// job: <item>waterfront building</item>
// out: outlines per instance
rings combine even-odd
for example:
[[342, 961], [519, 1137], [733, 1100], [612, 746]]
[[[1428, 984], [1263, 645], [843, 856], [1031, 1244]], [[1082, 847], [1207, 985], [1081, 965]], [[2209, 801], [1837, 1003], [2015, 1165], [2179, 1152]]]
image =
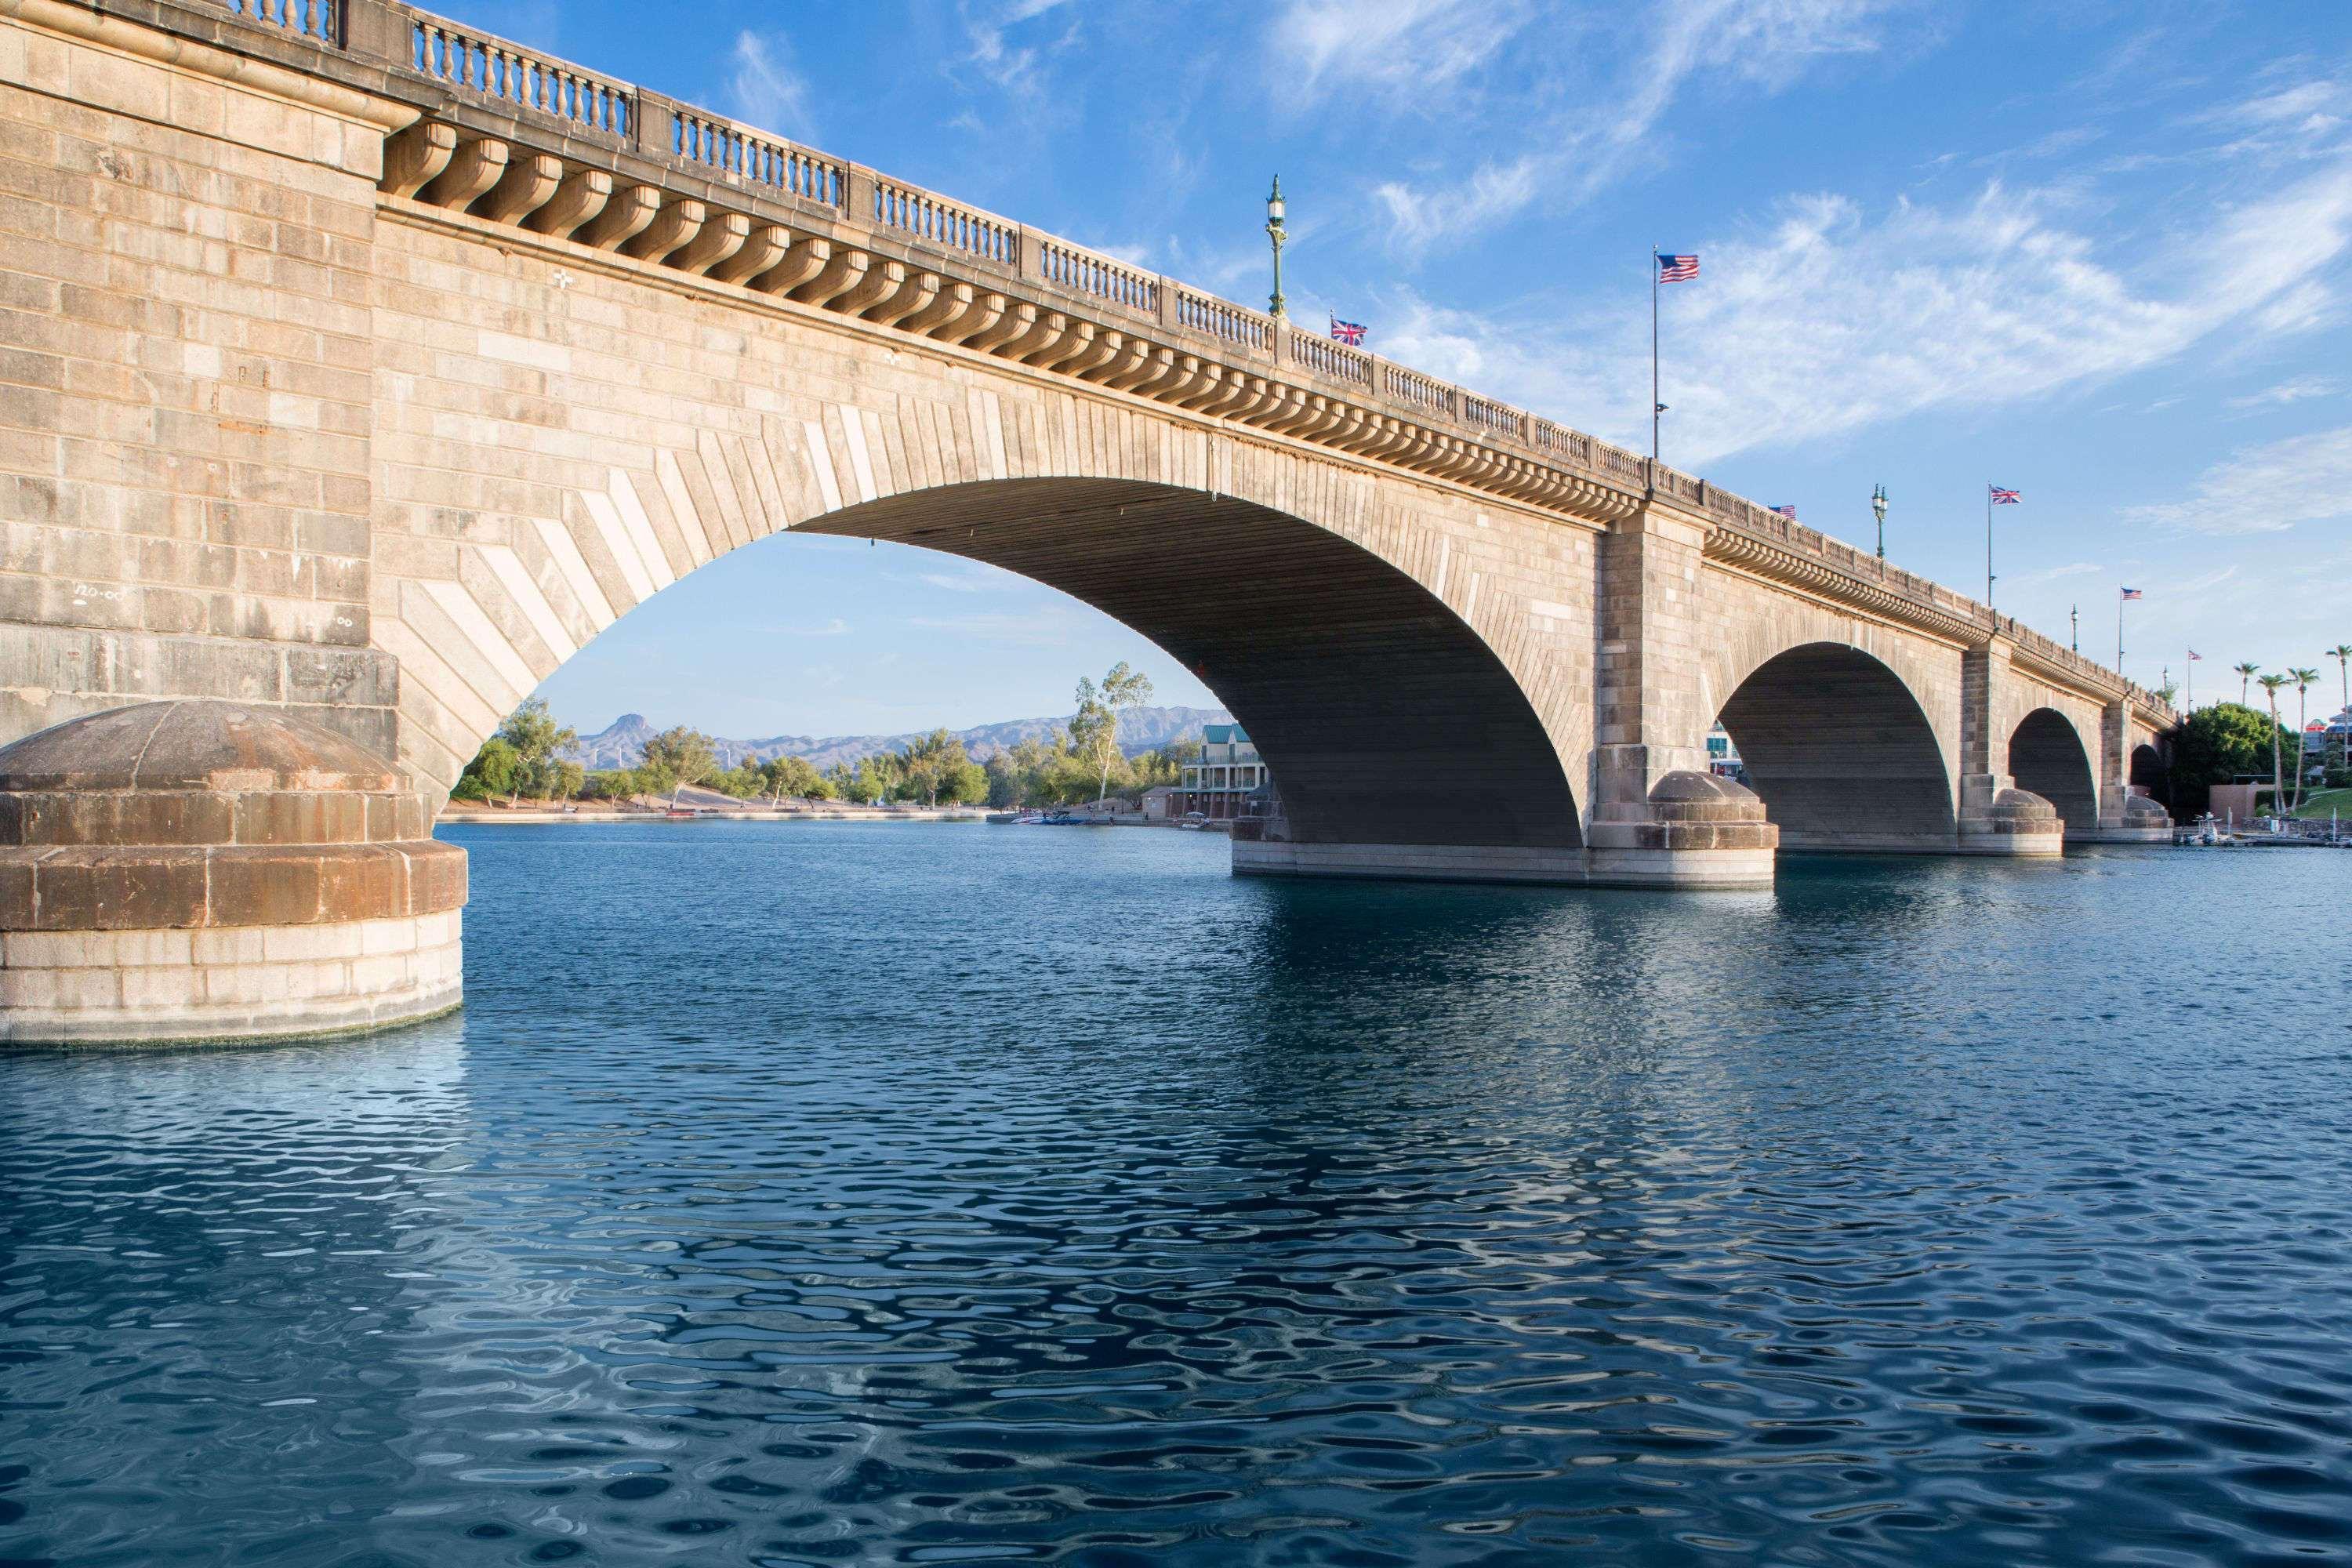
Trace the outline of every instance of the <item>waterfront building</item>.
[[1198, 812], [1213, 820], [1224, 820], [1247, 814], [1247, 796], [1271, 782], [1271, 774], [1254, 743], [1239, 723], [1206, 724], [1200, 756], [1183, 767], [1181, 784], [1179, 815]]
[[1710, 729], [1706, 741], [1709, 772], [1718, 776], [1738, 779], [1744, 775], [1744, 765], [1735, 743], [1721, 722], [1717, 721]]

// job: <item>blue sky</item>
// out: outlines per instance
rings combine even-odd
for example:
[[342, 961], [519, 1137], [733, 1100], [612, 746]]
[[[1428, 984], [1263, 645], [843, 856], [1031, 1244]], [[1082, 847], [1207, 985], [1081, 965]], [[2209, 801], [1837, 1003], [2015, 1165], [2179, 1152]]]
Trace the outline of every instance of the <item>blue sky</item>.
[[[465, 19], [1260, 306], [1267, 286], [1262, 199], [1276, 170], [1291, 204], [1286, 283], [1295, 315], [1365, 321], [1375, 350], [1629, 445], [1646, 446], [1649, 245], [1701, 254], [1703, 276], [1665, 294], [1667, 458], [1867, 547], [1871, 485], [1889, 489], [1891, 558], [1980, 595], [1986, 481], [2024, 492], [2000, 518], [1998, 603], [2063, 640], [2079, 603], [2084, 651], [2114, 658], [2117, 586], [2136, 586], [2126, 667], [2150, 684], [2199, 648], [2199, 697], [2235, 689], [2231, 662], [2318, 665], [2352, 624], [2352, 5], [1909, 4], [1881, 0], [1706, 0], [1546, 6], [1517, 0], [1276, 0], [1187, 5], [1026, 0], [670, 9], [648, 30], [642, 5], [509, 0], [452, 6]], [[1162, 701], [1213, 698], [1141, 638], [1049, 590], [948, 558], [843, 542], [779, 538], [682, 582], [600, 638], [544, 689], [564, 718], [592, 728], [629, 709], [736, 735], [959, 725], [1065, 710], [1076, 677], [1125, 657], [1154, 674]]]

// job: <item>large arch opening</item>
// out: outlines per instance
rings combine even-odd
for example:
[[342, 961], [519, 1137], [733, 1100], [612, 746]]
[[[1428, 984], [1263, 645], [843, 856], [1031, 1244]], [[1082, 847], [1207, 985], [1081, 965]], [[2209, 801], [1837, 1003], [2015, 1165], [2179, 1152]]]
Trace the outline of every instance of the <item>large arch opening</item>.
[[1748, 781], [1780, 829], [1780, 847], [1791, 850], [1904, 850], [1949, 847], [1957, 827], [1948, 771], [1931, 723], [1905, 682], [1883, 662], [1849, 646], [1815, 642], [1787, 650], [1757, 668], [1734, 692], [1717, 715], [1741, 758]]
[[[828, 512], [791, 531], [905, 544], [993, 566], [1066, 594], [1146, 637], [1207, 687], [1244, 726], [1270, 767], [1290, 840], [1299, 843], [1577, 849], [1581, 843], [1577, 801], [1558, 748], [1519, 680], [1473, 627], [1405, 570], [1335, 531], [1291, 513], [1226, 496], [1159, 483], [1056, 476], [934, 486]], [[478, 745], [499, 722], [485, 704], [470, 743]]]
[[2042, 797], [2056, 808], [2068, 831], [2094, 831], [2099, 825], [2097, 785], [2093, 764], [2074, 726], [2054, 709], [2040, 708], [2028, 714], [2012, 733], [2009, 744], [2010, 771], [2017, 787]]
[[1581, 841], [1575, 795], [1557, 750], [1520, 684], [1491, 647], [1426, 587], [1370, 551], [1306, 520], [1235, 498], [1137, 481], [1056, 478], [985, 481], [917, 490], [829, 513], [793, 531], [899, 542], [982, 562], [1045, 584], [1106, 613], [1160, 646], [1205, 683], [1244, 727], [1268, 763], [1296, 842], [1578, 848]]

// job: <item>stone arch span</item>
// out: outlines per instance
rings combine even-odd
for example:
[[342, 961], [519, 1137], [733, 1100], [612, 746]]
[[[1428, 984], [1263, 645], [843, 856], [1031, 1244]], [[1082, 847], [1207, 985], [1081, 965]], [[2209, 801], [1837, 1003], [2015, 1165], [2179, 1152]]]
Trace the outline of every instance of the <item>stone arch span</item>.
[[1745, 763], [1751, 783], [1787, 849], [1887, 850], [1939, 849], [1951, 845], [1957, 827], [1952, 781], [1935, 727], [1908, 685], [1885, 662], [1849, 644], [1806, 642], [1763, 660], [1738, 685], [1718, 715]]
[[2091, 756], [2074, 723], [2053, 707], [2037, 707], [2026, 714], [2010, 735], [2008, 745], [2009, 768], [2016, 787], [2044, 798], [2056, 809], [2069, 832], [2094, 832], [2099, 826], [2099, 805], [2096, 774]]
[[[1170, 485], [1115, 479], [1055, 477], [975, 481], [919, 489], [823, 513], [792, 531], [891, 541], [994, 565], [1066, 593], [1142, 633], [1202, 679], [1249, 731], [1280, 781], [1290, 838], [1301, 843], [1494, 846], [1573, 850], [1582, 843], [1576, 798], [1559, 753], [1516, 675], [1475, 630], [1413, 575], [1338, 533], [1254, 501]], [[497, 702], [475, 710], [474, 744], [496, 727]]]

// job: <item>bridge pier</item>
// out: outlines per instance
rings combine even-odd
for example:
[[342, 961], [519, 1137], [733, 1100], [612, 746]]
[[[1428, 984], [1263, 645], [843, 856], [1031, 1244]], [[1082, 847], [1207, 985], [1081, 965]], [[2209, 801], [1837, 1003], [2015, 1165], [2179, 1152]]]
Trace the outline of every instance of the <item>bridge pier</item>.
[[432, 805], [391, 763], [341, 735], [279, 712], [221, 700], [143, 703], [69, 721], [0, 749], [0, 1044], [87, 1044], [276, 1038], [373, 1028], [450, 1010], [461, 1000], [461, 912], [467, 889], [465, 850], [429, 838]]
[[2127, 703], [2120, 700], [2104, 704], [2101, 719], [2100, 774], [2098, 785], [2099, 820], [2096, 829], [2074, 836], [2077, 841], [2108, 844], [2171, 844], [2173, 826], [2169, 812], [2151, 796], [2135, 791], [2131, 777], [2135, 750]]
[[2063, 852], [2064, 826], [2055, 806], [2044, 797], [2017, 787], [2009, 768], [2010, 733], [1997, 721], [1994, 695], [2011, 677], [2009, 646], [1996, 638], [1962, 655], [1961, 773], [1959, 777], [1956, 851], [1965, 855], [2055, 858]]
[[1669, 889], [1769, 888], [1779, 836], [1758, 796], [1742, 785], [1710, 776], [1702, 740], [1715, 716], [1705, 710], [1699, 656], [1706, 637], [1697, 587], [1709, 523], [1654, 496], [1603, 535], [1599, 551], [1599, 642], [1588, 879], [1592, 885]]

